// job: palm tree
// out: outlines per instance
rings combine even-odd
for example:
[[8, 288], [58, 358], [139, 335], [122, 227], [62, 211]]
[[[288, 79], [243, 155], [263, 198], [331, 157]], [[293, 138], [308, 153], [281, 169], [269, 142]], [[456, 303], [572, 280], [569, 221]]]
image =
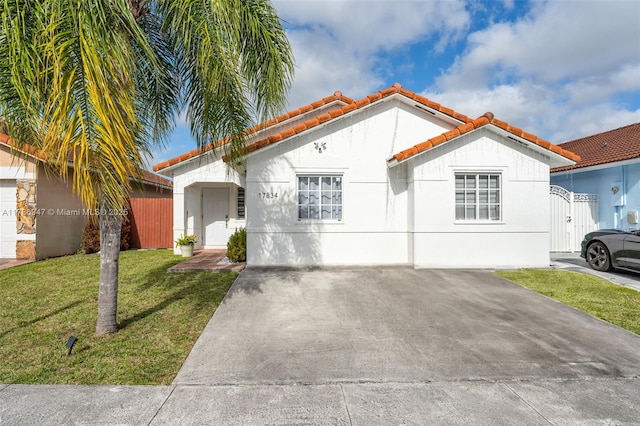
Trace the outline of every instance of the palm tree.
[[223, 138], [229, 138], [223, 149], [230, 158], [238, 159], [245, 142], [245, 131], [257, 119], [262, 121], [283, 109], [293, 72], [292, 52], [280, 20], [268, 0], [6, 0], [0, 6], [0, 118], [5, 122], [11, 140], [29, 143], [42, 152], [48, 167], [72, 182], [74, 190], [90, 210], [98, 211], [101, 238], [99, 302], [96, 334], [116, 332], [119, 244], [123, 217], [118, 214], [127, 204], [131, 178], [136, 177], [153, 147], [164, 142], [174, 125], [177, 113], [184, 110], [194, 138], [200, 147]]

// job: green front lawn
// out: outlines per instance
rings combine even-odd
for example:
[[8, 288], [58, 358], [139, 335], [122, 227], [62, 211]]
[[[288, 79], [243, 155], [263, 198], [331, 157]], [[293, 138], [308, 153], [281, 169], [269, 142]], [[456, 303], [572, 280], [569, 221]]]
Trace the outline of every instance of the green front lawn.
[[570, 271], [541, 269], [527, 269], [518, 271], [496, 271], [498, 275], [568, 305], [576, 308], [635, 333], [640, 335], [640, 292], [632, 289], [613, 284], [603, 279], [590, 275]]
[[[0, 271], [0, 383], [83, 384], [170, 384], [197, 339], [236, 277], [238, 273], [166, 273], [167, 268], [182, 261], [169, 250], [127, 251], [120, 254], [120, 270], [118, 318], [120, 330], [113, 335], [98, 337], [94, 336], [97, 308], [99, 265], [99, 254], [79, 255], [51, 259]], [[66, 341], [72, 334], [78, 338], [71, 356], [67, 356]]]

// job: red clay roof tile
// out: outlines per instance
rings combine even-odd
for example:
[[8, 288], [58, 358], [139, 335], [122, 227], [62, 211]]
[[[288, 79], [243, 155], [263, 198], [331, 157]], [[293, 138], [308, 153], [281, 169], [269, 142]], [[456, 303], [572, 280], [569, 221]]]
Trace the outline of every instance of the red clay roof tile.
[[437, 136], [428, 140], [427, 142], [430, 142], [432, 146], [435, 146], [446, 142], [447, 140], [443, 133]]
[[[318, 121], [321, 123], [327, 122], [327, 121], [331, 120], [332, 116], [327, 113], [326, 113], [317, 117]], [[286, 130], [282, 132], [282, 133], [286, 132]]]
[[[321, 107], [331, 102], [340, 101], [346, 104], [305, 122], [307, 130], [342, 115], [366, 106], [395, 94], [399, 94], [415, 101], [427, 107], [465, 123], [469, 123], [473, 120], [466, 116], [432, 101], [425, 97], [403, 88], [399, 83], [394, 83], [392, 87], [386, 88], [357, 101], [344, 96], [341, 92], [337, 91], [333, 95], [307, 105], [248, 130], [248, 134], [285, 121], [294, 113], [305, 113]], [[267, 145], [278, 142], [300, 132], [299, 128], [294, 129], [287, 129], [279, 132], [279, 139], [269, 136]], [[152, 168], [157, 171], [185, 160], [183, 156], [156, 165]], [[191, 158], [204, 153], [200, 148], [189, 152], [186, 158]], [[252, 152], [256, 150], [258, 141], [246, 146], [245, 152]], [[213, 145], [220, 146], [227, 141], [218, 141]], [[266, 146], [263, 142], [259, 147]], [[223, 161], [228, 159], [223, 155]]]
[[295, 125], [293, 128], [296, 133], [299, 133], [307, 129], [307, 127], [305, 123], [302, 123]]
[[[41, 151], [35, 147], [29, 144], [23, 144], [20, 146], [15, 146], [15, 144], [11, 143], [8, 135], [0, 133], [0, 143], [8, 147], [31, 155], [42, 161], [47, 161], [46, 155]], [[156, 186], [162, 186], [170, 188], [174, 185], [172, 181], [147, 170], [140, 170], [140, 176], [135, 178], [142, 182]]]
[[344, 114], [344, 113], [341, 108], [339, 109], [333, 110], [328, 113], [332, 118], [335, 118]]
[[290, 129], [286, 129], [281, 132], [280, 133], [280, 134], [282, 137], [284, 139], [288, 137], [292, 136], [296, 133], [293, 128], [288, 128]]
[[342, 107], [341, 110], [345, 113], [347, 113], [355, 110], [358, 108], [356, 104], [354, 103], [350, 104], [349, 104]]
[[640, 123], [635, 123], [626, 126], [578, 139], [562, 143], [560, 147], [574, 152], [580, 156], [582, 159], [572, 166], [561, 167], [552, 169], [551, 172], [565, 171], [635, 159], [640, 157]]
[[574, 153], [552, 144], [549, 142], [541, 139], [530, 133], [523, 132], [521, 129], [509, 125], [508, 123], [495, 119], [492, 113], [488, 112], [470, 122], [461, 125], [453, 129], [436, 136], [426, 141], [413, 146], [394, 155], [387, 162], [398, 161], [402, 161], [426, 150], [449, 141], [473, 130], [489, 124], [494, 125], [542, 147], [550, 150], [564, 157], [575, 161], [579, 161], [580, 157]]

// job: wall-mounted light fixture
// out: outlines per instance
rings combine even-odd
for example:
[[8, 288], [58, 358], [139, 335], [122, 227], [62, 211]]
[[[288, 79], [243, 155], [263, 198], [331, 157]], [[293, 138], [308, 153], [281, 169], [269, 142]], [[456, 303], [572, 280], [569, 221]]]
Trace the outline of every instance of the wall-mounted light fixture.
[[614, 186], [611, 187], [611, 191], [614, 195], [615, 194], [619, 191], [619, 187], [614, 185]]

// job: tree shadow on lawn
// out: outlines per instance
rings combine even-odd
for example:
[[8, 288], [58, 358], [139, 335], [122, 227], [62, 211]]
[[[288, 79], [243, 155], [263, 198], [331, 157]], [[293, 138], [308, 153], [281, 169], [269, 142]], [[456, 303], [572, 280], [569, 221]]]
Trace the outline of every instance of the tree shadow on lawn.
[[206, 271], [200, 272], [170, 273], [166, 270], [173, 262], [163, 262], [163, 264], [150, 270], [141, 281], [135, 287], [134, 293], [143, 299], [145, 292], [151, 291], [155, 288], [161, 288], [163, 292], [170, 291], [161, 301], [119, 321], [119, 329], [125, 329], [133, 324], [167, 308], [173, 304], [187, 300], [188, 312], [196, 314], [205, 309], [210, 309], [213, 303], [217, 309], [237, 274], [233, 273], [218, 274]]
[[17, 326], [8, 329], [0, 333], [0, 338], [1, 338], [16, 330], [33, 325], [43, 320], [47, 319], [86, 302], [87, 301], [82, 300], [78, 300], [64, 306], [54, 310], [44, 315], [40, 316], [28, 321], [23, 321], [19, 322]]

